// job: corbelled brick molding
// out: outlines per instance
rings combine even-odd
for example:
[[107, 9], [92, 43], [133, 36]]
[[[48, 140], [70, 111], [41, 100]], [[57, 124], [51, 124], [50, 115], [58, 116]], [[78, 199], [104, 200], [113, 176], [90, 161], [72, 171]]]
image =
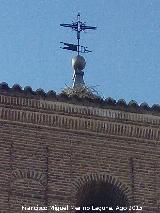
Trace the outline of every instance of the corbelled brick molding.
[[94, 107], [83, 106], [61, 102], [56, 102], [44, 100], [39, 100], [22, 97], [16, 97], [0, 95], [0, 120], [8, 120], [14, 122], [29, 123], [51, 127], [65, 128], [74, 130], [83, 131], [98, 132], [104, 134], [117, 135], [122, 136], [139, 138], [153, 140], [160, 140], [160, 116], [158, 115], [135, 113], [122, 111], [118, 110], [98, 108]]

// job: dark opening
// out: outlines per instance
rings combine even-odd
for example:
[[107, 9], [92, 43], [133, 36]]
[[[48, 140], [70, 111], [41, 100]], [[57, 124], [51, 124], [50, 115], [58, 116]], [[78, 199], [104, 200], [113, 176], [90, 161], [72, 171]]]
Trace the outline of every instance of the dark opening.
[[[90, 183], [88, 183], [83, 186], [81, 190], [80, 189], [77, 195], [77, 206], [81, 207], [82, 208], [78, 211], [75, 211], [80, 213], [85, 212], [89, 212], [87, 213], [93, 212], [97, 213], [99, 212], [108, 213], [113, 212], [111, 213], [118, 212], [122, 212], [118, 207], [128, 207], [128, 202], [127, 198], [122, 190], [121, 190], [116, 186], [112, 184], [103, 182], [93, 181]], [[100, 209], [95, 210], [96, 207], [106, 207], [101, 211], [98, 210]], [[88, 209], [83, 208], [86, 207], [90, 207], [90, 210]], [[110, 207], [114, 210], [109, 210], [109, 208]], [[127, 210], [123, 212], [129, 212]], [[107, 206], [108, 208], [108, 209], [106, 208]], [[94, 207], [94, 211], [93, 209]]]

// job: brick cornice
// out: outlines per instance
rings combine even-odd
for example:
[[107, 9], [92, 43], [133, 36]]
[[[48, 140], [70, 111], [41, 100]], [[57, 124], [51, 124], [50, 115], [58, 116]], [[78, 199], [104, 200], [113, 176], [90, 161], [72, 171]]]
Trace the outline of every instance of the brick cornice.
[[160, 124], [160, 116], [158, 115], [153, 115], [149, 113], [137, 113], [122, 111], [123, 110], [106, 109], [98, 107], [88, 106], [79, 105], [56, 101], [51, 101], [40, 99], [36, 99], [18, 96], [16, 96], [0, 95], [0, 107], [6, 106], [5, 107], [21, 109], [25, 108], [29, 108], [29, 110], [40, 111], [44, 111], [52, 113], [71, 115], [75, 116], [92, 117], [96, 117], [105, 119], [113, 119], [117, 121], [128, 121], [141, 123], [157, 125], [159, 126]]
[[158, 128], [144, 126], [136, 124], [118, 123], [115, 121], [110, 121], [98, 119], [93, 119], [81, 117], [77, 116], [59, 114], [44, 112], [38, 112], [20, 109], [14, 109], [10, 108], [0, 107], [0, 119], [2, 120], [13, 121], [23, 123], [33, 124], [51, 127], [55, 127], [80, 131], [80, 130], [84, 131], [100, 133], [110, 135], [111, 135], [140, 138], [144, 139], [153, 140], [160, 140], [160, 129]]
[[0, 120], [14, 121], [31, 124], [35, 124], [44, 126], [53, 127], [76, 130], [84, 130], [89, 132], [93, 132], [126, 137], [132, 137], [153, 140], [160, 140], [160, 131], [159, 127], [160, 121], [160, 117], [158, 116], [147, 114], [141, 114], [126, 112], [118, 110], [109, 109], [105, 109], [93, 107], [81, 106], [62, 102], [41, 100], [33, 99], [25, 97], [16, 97], [10, 96], [0, 95]]

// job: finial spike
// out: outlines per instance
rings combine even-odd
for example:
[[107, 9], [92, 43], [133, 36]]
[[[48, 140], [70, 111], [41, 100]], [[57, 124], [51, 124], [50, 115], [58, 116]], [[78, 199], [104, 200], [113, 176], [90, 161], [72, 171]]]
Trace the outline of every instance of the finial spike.
[[80, 12], [78, 12], [77, 19], [77, 21], [80, 21]]

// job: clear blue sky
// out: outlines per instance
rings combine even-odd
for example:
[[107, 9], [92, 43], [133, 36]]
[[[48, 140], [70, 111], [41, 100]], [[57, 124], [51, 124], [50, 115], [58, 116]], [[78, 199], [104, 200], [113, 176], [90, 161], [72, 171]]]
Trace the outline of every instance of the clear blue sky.
[[0, 82], [6, 81], [11, 86], [16, 83], [20, 84], [23, 87], [30, 86], [35, 90], [42, 87], [45, 91], [53, 89], [58, 92], [66, 85], [72, 85], [72, 76], [71, 59], [75, 54], [71, 52], [60, 49], [60, 41], [71, 42], [76, 42], [76, 36], [74, 31], [59, 26], [60, 23], [69, 23], [76, 20], [76, 14], [80, 11], [82, 20], [89, 24], [97, 27], [96, 31], [89, 31], [81, 36], [81, 44], [86, 46], [94, 52], [85, 55], [87, 63], [85, 71], [85, 81], [88, 86], [96, 86], [97, 90], [105, 97], [111, 97], [117, 100], [123, 98], [128, 102], [133, 99], [139, 103], [146, 102], [150, 105], [156, 103], [160, 103], [160, 0], [0, 0]]

